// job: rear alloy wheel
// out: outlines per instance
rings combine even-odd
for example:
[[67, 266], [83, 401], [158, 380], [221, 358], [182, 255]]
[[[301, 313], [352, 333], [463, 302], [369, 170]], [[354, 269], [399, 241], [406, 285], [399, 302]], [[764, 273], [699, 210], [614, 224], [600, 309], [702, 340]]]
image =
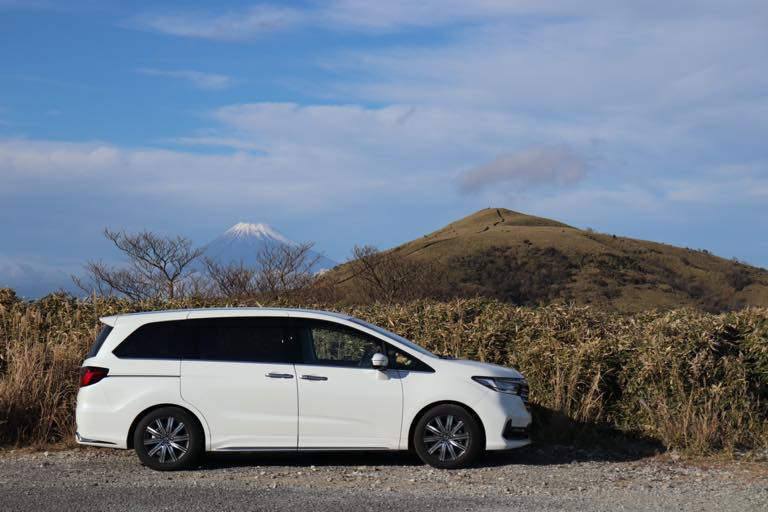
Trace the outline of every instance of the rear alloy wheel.
[[476, 419], [463, 408], [456, 405], [447, 404], [437, 406], [426, 412], [419, 420], [414, 430], [413, 446], [422, 461], [436, 468], [447, 469], [463, 468], [473, 463], [483, 450], [483, 438], [481, 428]]
[[143, 464], [155, 470], [176, 470], [190, 467], [198, 460], [203, 448], [203, 435], [196, 421], [188, 412], [176, 407], [164, 407], [150, 412], [143, 418], [139, 422], [134, 433], [134, 447]]

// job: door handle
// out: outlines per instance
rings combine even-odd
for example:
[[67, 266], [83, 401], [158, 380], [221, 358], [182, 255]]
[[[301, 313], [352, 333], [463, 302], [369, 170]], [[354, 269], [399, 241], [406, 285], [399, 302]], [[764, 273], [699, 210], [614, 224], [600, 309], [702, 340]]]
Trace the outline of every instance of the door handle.
[[301, 379], [305, 380], [316, 381], [326, 381], [329, 379], [328, 378], [324, 376], [310, 375], [301, 375]]
[[279, 373], [269, 372], [271, 373], [266, 373], [265, 376], [271, 378], [279, 378], [288, 379], [293, 378], [293, 374], [283, 373]]

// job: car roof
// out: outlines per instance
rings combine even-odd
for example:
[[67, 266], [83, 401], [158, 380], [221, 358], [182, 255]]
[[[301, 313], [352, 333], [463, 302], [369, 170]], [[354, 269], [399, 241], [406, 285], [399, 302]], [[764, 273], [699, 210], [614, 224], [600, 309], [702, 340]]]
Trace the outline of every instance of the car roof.
[[219, 307], [215, 308], [197, 308], [150, 311], [133, 313], [123, 313], [99, 318], [101, 322], [110, 326], [115, 326], [118, 321], [122, 322], [127, 321], [134, 324], [141, 324], [154, 322], [198, 318], [209, 318], [243, 316], [277, 316], [305, 318], [333, 318], [347, 320], [354, 318], [349, 315], [335, 312], [320, 310], [293, 308], [245, 307]]

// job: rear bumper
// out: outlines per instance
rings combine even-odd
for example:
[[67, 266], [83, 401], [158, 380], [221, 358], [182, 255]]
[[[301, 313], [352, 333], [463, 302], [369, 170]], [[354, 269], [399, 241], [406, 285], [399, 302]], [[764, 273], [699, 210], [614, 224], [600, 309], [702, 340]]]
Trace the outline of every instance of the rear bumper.
[[85, 399], [82, 395], [95, 393], [87, 388], [82, 388], [78, 400], [76, 410], [77, 431], [75, 437], [77, 443], [82, 445], [99, 446], [118, 448], [127, 448], [127, 434], [131, 420], [100, 401]]
[[160, 405], [177, 405], [190, 410], [190, 406], [182, 404], [179, 398], [179, 378], [144, 376], [136, 377], [114, 376], [110, 375], [95, 384], [80, 388], [77, 400], [76, 414], [77, 432], [76, 439], [79, 444], [98, 446], [105, 446], [124, 449], [128, 447], [128, 438], [132, 423], [147, 409]]
[[107, 441], [102, 441], [83, 437], [79, 432], [75, 433], [76, 442], [81, 445], [104, 446], [115, 446], [115, 443]]

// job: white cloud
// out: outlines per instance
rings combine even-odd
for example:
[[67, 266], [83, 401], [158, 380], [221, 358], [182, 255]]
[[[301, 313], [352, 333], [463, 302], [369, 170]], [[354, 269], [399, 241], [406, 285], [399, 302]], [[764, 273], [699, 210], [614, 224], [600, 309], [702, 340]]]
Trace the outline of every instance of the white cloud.
[[448, 165], [457, 170], [487, 159], [509, 147], [510, 140], [516, 140], [520, 144], [533, 144], [533, 140], [541, 140], [542, 133], [552, 129], [533, 126], [529, 120], [501, 111], [456, 107], [429, 106], [423, 107], [401, 104], [395, 104], [382, 107], [366, 107], [358, 105], [301, 105], [293, 103], [275, 103], [261, 102], [231, 105], [214, 110], [213, 119], [220, 124], [218, 135], [232, 137], [255, 144], [268, 151], [293, 145], [308, 146], [320, 146], [358, 152], [371, 161], [385, 156], [405, 167], [410, 162], [446, 170]]
[[226, 154], [205, 154], [149, 148], [129, 148], [100, 143], [75, 143], [48, 141], [0, 140], [0, 198], [27, 196], [43, 198], [47, 192], [54, 190], [58, 196], [75, 198], [95, 192], [102, 197], [114, 197], [117, 202], [131, 198], [140, 202], [166, 198], [172, 202], [203, 203], [214, 208], [256, 204], [263, 208], [290, 209], [297, 211], [319, 211], [337, 204], [342, 198], [354, 205], [376, 194], [399, 188], [398, 184], [382, 178], [388, 171], [387, 163], [372, 161], [350, 147], [321, 144], [305, 144], [273, 140], [268, 147], [269, 152], [263, 155], [241, 152]]
[[[695, 173], [698, 166], [726, 159], [741, 160], [764, 152], [763, 134], [768, 130], [767, 74], [762, 65], [768, 58], [768, 33], [764, 28], [767, 4], [742, 2], [730, 9], [711, 2], [672, 8], [666, 16], [660, 4], [644, 2], [633, 7], [610, 7], [596, 13], [592, 2], [575, 14], [572, 8], [546, 2], [547, 8], [563, 16], [513, 19], [503, 16], [451, 32], [451, 37], [440, 44], [402, 44], [344, 52], [327, 57], [321, 62], [339, 79], [315, 89], [329, 98], [340, 97], [353, 102], [413, 106], [417, 112], [446, 112], [445, 121], [466, 126], [475, 148], [485, 148], [463, 162], [465, 169], [511, 148], [566, 145], [582, 155], [597, 140], [605, 157], [620, 162], [604, 179], [622, 179], [639, 184], [655, 176]], [[489, 137], [486, 145], [471, 134], [474, 129]]]
[[227, 75], [219, 74], [207, 73], [194, 70], [175, 70], [148, 68], [138, 68], [136, 72], [147, 75], [172, 78], [186, 81], [196, 88], [211, 90], [218, 90], [228, 88], [234, 85], [237, 81], [232, 77]]
[[[598, 181], [604, 190], [633, 184], [668, 192], [666, 200], [673, 201], [685, 195], [672, 181], [687, 174], [685, 169], [660, 180], [662, 174], [643, 174], [644, 156], [619, 155], [632, 161], [624, 163], [606, 145], [592, 141], [594, 135], [609, 135], [592, 126], [580, 132], [577, 127], [544, 122], [499, 111], [458, 107], [394, 105], [371, 109], [355, 105], [299, 105], [291, 103], [253, 103], [224, 106], [210, 113], [214, 124], [198, 134], [162, 140], [182, 146], [231, 148], [234, 153], [216, 154], [186, 150], [120, 147], [104, 143], [72, 143], [15, 139], [0, 140], [0, 183], [10, 192], [16, 187], [37, 187], [41, 180], [78, 187], [77, 183], [118, 185], [115, 194], [156, 197], [168, 193], [220, 205], [256, 200], [266, 205], [283, 205], [304, 190], [308, 194], [302, 208], [327, 208], [353, 194], [361, 203], [374, 198], [385, 201], [388, 193], [402, 202], [427, 194], [455, 197], [457, 182], [465, 193], [470, 191], [501, 204], [521, 191], [549, 194], [551, 186], [568, 185], [571, 191], [594, 187]], [[752, 197], [766, 186], [759, 175], [750, 176], [753, 187], [734, 190], [743, 197]], [[705, 181], [720, 183], [724, 178], [714, 174]], [[507, 183], [507, 187], [490, 186]]]
[[768, 199], [768, 162], [763, 161], [719, 165], [712, 169], [703, 169], [696, 177], [682, 177], [675, 179], [660, 180], [658, 186], [663, 192], [664, 198], [670, 202], [689, 204], [718, 204], [732, 202], [760, 202]]
[[[427, 0], [422, 2], [338, 0], [292, 11], [287, 27], [313, 25], [335, 30], [393, 31], [411, 27], [457, 25], [440, 44], [386, 45], [326, 55], [318, 62], [339, 79], [312, 84], [312, 91], [330, 103], [341, 97], [348, 105], [241, 104], [218, 109], [216, 119], [230, 129], [215, 136], [229, 138], [235, 148], [261, 147], [265, 138], [284, 143], [304, 137], [325, 144], [343, 136], [345, 146], [368, 147], [368, 158], [378, 158], [377, 148], [392, 146], [400, 159], [414, 162], [413, 157], [437, 150], [454, 156], [444, 168], [454, 173], [475, 165], [511, 148], [566, 145], [581, 153], [596, 140], [635, 170], [652, 159], [664, 159], [666, 170], [677, 166], [681, 172], [711, 158], [718, 147], [758, 147], [768, 126], [767, 75], [761, 67], [768, 58], [768, 34], [764, 27], [768, 4], [751, 0], [738, 0], [727, 7], [716, 1], [618, 3], [606, 0], [541, 2], [525, 0]], [[197, 36], [220, 37], [200, 27], [229, 26], [226, 20], [248, 20], [251, 13], [270, 12], [271, 6], [263, 5], [242, 11], [200, 16]], [[372, 103], [386, 106], [372, 110], [358, 105]], [[241, 29], [232, 31], [242, 38], [251, 32]], [[734, 153], [734, 159], [750, 156]]]
[[326, 25], [357, 30], [394, 31], [415, 27], [426, 27], [493, 19], [500, 17], [527, 14], [544, 14], [558, 10], [570, 12], [577, 11], [565, 2], [555, 2], [556, 6], [546, 2], [527, 0], [424, 0], [416, 2], [409, 0], [390, 0], [386, 1], [366, 0], [335, 0], [318, 10], [317, 22]]
[[163, 139], [159, 140], [160, 143], [168, 143], [183, 146], [207, 146], [233, 149], [241, 151], [256, 152], [263, 153], [263, 148], [249, 141], [232, 137], [226, 137], [199, 135], [194, 136], [176, 137]]
[[302, 11], [294, 9], [270, 5], [257, 5], [243, 10], [220, 12], [201, 12], [167, 13], [163, 14], [147, 13], [135, 19], [131, 24], [137, 27], [177, 36], [191, 37], [233, 41], [247, 39], [278, 30], [294, 26], [300, 22], [304, 15]]
[[[287, 103], [255, 103], [225, 106], [210, 113], [214, 124], [201, 133], [167, 140], [193, 149], [170, 150], [144, 147], [122, 147], [100, 142], [78, 143], [17, 139], [0, 140], [0, 199], [14, 197], [45, 197], [45, 191], [54, 191], [58, 197], [82, 197], [91, 194], [114, 199], [114, 204], [143, 204], [168, 198], [174, 204], [182, 200], [185, 208], [199, 204], [213, 210], [255, 207], [316, 214], [338, 208], [357, 208], [383, 201], [405, 204], [423, 201], [446, 201], [455, 194], [454, 176], [461, 170], [488, 159], [506, 147], [511, 136], [523, 138], [513, 119], [494, 113], [399, 106], [368, 108], [351, 105], [317, 105], [303, 106]], [[233, 153], [213, 154], [206, 151], [211, 146], [235, 149]], [[82, 208], [88, 208], [88, 202], [75, 199]]]
[[[591, 0], [576, 2], [564, 0], [448, 0], [332, 0], [323, 2], [317, 1], [305, 8], [290, 8], [275, 4], [262, 3], [239, 9], [174, 12], [148, 12], [135, 19], [132, 26], [178, 36], [235, 41], [258, 37], [270, 32], [308, 26], [328, 29], [379, 33], [451, 25], [461, 26], [502, 22], [515, 22], [519, 27], [510, 27], [512, 32], [544, 20], [577, 20], [589, 17], [595, 18], [620, 17], [631, 23], [647, 19], [660, 20], [675, 18], [689, 19], [695, 14], [723, 17], [723, 3], [716, 0], [681, 0], [672, 5], [661, 0], [638, 3], [616, 2], [612, 0]], [[746, 13], [758, 19], [765, 11], [765, 5], [758, 0], [733, 0], [728, 6], [727, 17], [734, 13]]]
[[767, 36], [760, 19], [751, 20], [747, 13], [740, 19], [721, 18], [652, 20], [636, 23], [624, 17], [594, 17], [536, 23], [524, 29], [509, 23], [491, 23], [462, 33], [447, 45], [386, 48], [347, 55], [347, 66], [337, 70], [357, 69], [362, 79], [340, 83], [338, 91], [355, 94], [358, 98], [397, 103], [488, 106], [517, 109], [523, 112], [556, 112], [567, 107], [567, 113], [590, 116], [635, 114], [649, 108], [695, 106], [738, 91], [759, 92], [767, 80], [759, 65], [768, 54]]
[[50, 177], [55, 179], [85, 176], [107, 167], [115, 166], [121, 158], [121, 152], [116, 148], [107, 144], [64, 143], [45, 141], [31, 141], [23, 139], [0, 139], [0, 168], [4, 169], [0, 177], [0, 184], [5, 179], [28, 177]]
[[459, 177], [460, 189], [465, 193], [476, 192], [491, 186], [507, 183], [512, 184], [519, 190], [541, 185], [554, 186], [574, 185], [585, 176], [587, 168], [585, 160], [564, 147], [534, 147], [511, 153], [505, 153], [500, 155], [488, 162], [463, 172]]
[[403, 26], [414, 26], [437, 25], [456, 18], [460, 14], [479, 10], [469, 9], [466, 1], [446, 1], [441, 6], [432, 1], [420, 4], [405, 5], [401, 2], [353, 2], [341, 0], [312, 8], [298, 9], [266, 4], [258, 4], [243, 9], [206, 12], [147, 13], [136, 18], [132, 23], [136, 27], [177, 36], [236, 41], [262, 36], [266, 33], [307, 25], [316, 26], [353, 28], [359, 30], [393, 30]]
[[[214, 11], [146, 13], [136, 18], [131, 24], [135, 27], [177, 36], [236, 41], [259, 37], [271, 32], [309, 26], [328, 29], [379, 33], [401, 31], [406, 29], [495, 20], [500, 18], [531, 15], [576, 15], [581, 11], [567, 1], [549, 2], [540, 2], [533, 0], [423, 0], [416, 2], [408, 0], [335, 0], [328, 2], [318, 2], [306, 8], [288, 8], [273, 4], [256, 4], [245, 8]], [[597, 1], [591, 4], [610, 6], [610, 2]]]

